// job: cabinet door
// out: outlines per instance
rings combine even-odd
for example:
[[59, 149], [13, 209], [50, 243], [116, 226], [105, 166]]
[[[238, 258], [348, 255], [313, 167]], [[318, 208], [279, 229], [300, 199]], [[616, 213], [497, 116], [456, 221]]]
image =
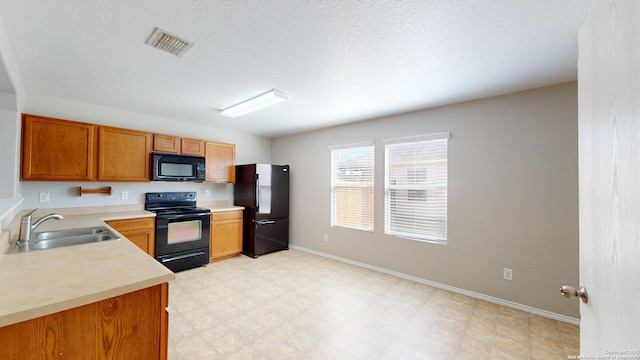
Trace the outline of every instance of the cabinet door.
[[106, 221], [106, 223], [112, 227], [133, 243], [152, 257], [155, 257], [155, 218], [137, 218], [135, 219], [130, 219]]
[[168, 342], [168, 315], [166, 309], [168, 305], [168, 282], [155, 286], [33, 319], [0, 328], [0, 356], [3, 360], [56, 359], [166, 359]]
[[210, 256], [210, 262], [219, 259], [239, 255], [242, 251], [242, 211], [230, 211], [226, 212], [212, 212]]
[[235, 145], [231, 144], [212, 142], [206, 142], [206, 151], [205, 155], [206, 161], [206, 182], [227, 183], [235, 183]]
[[98, 176], [98, 180], [107, 181], [149, 181], [150, 177], [150, 158], [152, 138], [152, 134], [144, 132], [118, 128], [104, 127], [99, 127]]
[[178, 137], [168, 135], [154, 134], [153, 137], [153, 151], [159, 152], [170, 153], [180, 153], [181, 149], [181, 139]]
[[204, 140], [181, 138], [181, 150], [182, 154], [198, 156], [205, 156], [205, 144]]
[[22, 162], [21, 180], [48, 180], [61, 181], [65, 180], [88, 181], [95, 179], [95, 126], [90, 124], [74, 122], [29, 115], [24, 115], [22, 131]]

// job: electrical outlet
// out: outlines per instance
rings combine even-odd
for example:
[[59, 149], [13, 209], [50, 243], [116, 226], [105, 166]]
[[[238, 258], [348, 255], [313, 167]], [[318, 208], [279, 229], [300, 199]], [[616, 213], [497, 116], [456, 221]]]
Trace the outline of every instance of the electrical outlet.
[[324, 235], [322, 238], [322, 240], [327, 241], [329, 241], [329, 235], [325, 234]]
[[50, 200], [50, 193], [40, 192], [39, 195], [39, 202], [42, 203], [49, 202]]
[[121, 194], [121, 199], [123, 200], [127, 200], [129, 197], [128, 191], [122, 191]]
[[208, 190], [205, 190], [205, 197], [210, 197], [211, 195], [211, 194], [210, 190], [206, 189]]
[[509, 280], [509, 281], [513, 280], [513, 270], [509, 268], [503, 268], [503, 279], [505, 280]]

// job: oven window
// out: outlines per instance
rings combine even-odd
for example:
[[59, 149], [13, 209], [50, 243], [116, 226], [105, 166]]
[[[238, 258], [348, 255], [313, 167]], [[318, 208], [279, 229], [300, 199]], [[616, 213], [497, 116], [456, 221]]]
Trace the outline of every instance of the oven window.
[[193, 176], [193, 167], [191, 164], [187, 164], [173, 163], [164, 162], [160, 164], [160, 176], [173, 176], [184, 177]]
[[197, 240], [201, 240], [202, 220], [192, 220], [190, 221], [185, 221], [170, 223], [168, 225], [168, 239], [167, 244], [173, 244], [180, 243]]

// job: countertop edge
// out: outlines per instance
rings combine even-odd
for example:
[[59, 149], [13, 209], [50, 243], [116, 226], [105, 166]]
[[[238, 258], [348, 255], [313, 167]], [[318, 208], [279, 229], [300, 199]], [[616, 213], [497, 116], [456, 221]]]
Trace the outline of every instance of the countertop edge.
[[72, 309], [111, 298], [140, 290], [165, 283], [175, 278], [175, 274], [171, 273], [155, 277], [135, 283], [124, 285], [94, 293], [69, 299], [51, 304], [45, 304], [41, 306], [32, 308], [1, 316], [0, 317], [0, 327], [8, 326], [22, 322], [32, 320], [41, 317]]
[[214, 207], [204, 206], [202, 207], [210, 209], [212, 213], [215, 212], [220, 212], [233, 211], [244, 210], [245, 208], [241, 206], [232, 206], [218, 207]]
[[[21, 308], [14, 305], [15, 310], [11, 310], [4, 314], [0, 315], [0, 327], [7, 326], [89, 304], [161, 284], [175, 279], [175, 274], [145, 253], [125, 237], [120, 240], [128, 241], [125, 247], [130, 247], [132, 259], [137, 263], [136, 257], [139, 257], [140, 267], [148, 269], [149, 276], [140, 276], [136, 279], [125, 280], [120, 283], [114, 281], [113, 285], [97, 286], [101, 288], [94, 292], [76, 295], [71, 294], [68, 298], [57, 299], [52, 302], [43, 301], [30, 308]], [[45, 224], [58, 228], [74, 228], [80, 223], [90, 226], [95, 225], [97, 221], [107, 226], [106, 221], [150, 217], [155, 217], [155, 213], [144, 211], [124, 211], [98, 214], [73, 215], [68, 218], [75, 218], [71, 223], [65, 226], [57, 222], [47, 222], [41, 227], [46, 228]], [[0, 259], [0, 269], [2, 269], [2, 263], [7, 261], [11, 257], [19, 254], [4, 254]], [[9, 241], [10, 231], [4, 230], [2, 236]], [[3, 289], [11, 291], [11, 283]], [[8, 272], [10, 268], [3, 270]], [[59, 249], [49, 251], [59, 251]]]

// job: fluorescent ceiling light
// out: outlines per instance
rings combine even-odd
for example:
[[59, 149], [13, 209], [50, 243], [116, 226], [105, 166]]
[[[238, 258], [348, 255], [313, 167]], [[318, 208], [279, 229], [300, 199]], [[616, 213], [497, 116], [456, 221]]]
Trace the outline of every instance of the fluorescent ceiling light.
[[287, 94], [278, 90], [273, 89], [273, 90], [225, 109], [220, 112], [223, 116], [235, 118], [263, 108], [272, 105], [279, 103], [288, 99]]

